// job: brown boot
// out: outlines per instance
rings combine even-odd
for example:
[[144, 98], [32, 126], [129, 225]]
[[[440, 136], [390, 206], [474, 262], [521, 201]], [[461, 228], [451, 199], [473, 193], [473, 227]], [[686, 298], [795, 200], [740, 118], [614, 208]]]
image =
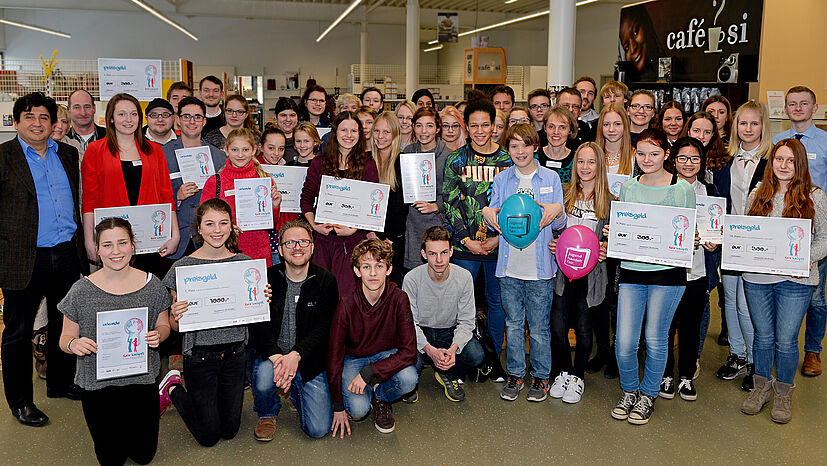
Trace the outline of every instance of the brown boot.
[[784, 424], [788, 423], [792, 417], [792, 396], [794, 389], [794, 385], [780, 382], [775, 379], [772, 384], [775, 395], [773, 403], [773, 407], [771, 413], [771, 418], [773, 422]]
[[382, 433], [390, 433], [394, 431], [395, 427], [395, 422], [392, 411], [392, 404], [387, 402], [379, 401], [375, 394], [374, 394], [371, 401], [374, 414], [375, 426], [378, 431]]
[[810, 352], [806, 352], [803, 364], [801, 370], [802, 375], [810, 377], [814, 377], [820, 375], [822, 371], [820, 353]]
[[256, 440], [267, 442], [273, 440], [276, 430], [276, 418], [260, 418], [254, 431], [254, 433]]
[[771, 380], [756, 374], [753, 378], [754, 387], [745, 401], [742, 403], [741, 410], [744, 414], [753, 415], [758, 414], [766, 404], [770, 401], [771, 393]]

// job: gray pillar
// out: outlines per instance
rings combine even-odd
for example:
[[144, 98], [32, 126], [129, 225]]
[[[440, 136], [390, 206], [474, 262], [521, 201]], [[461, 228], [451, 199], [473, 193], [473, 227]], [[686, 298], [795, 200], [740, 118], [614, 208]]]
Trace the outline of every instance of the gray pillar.
[[547, 72], [547, 87], [570, 86], [573, 80], [575, 36], [576, 24], [576, 11], [575, 0], [549, 0], [549, 26]]
[[419, 63], [419, 39], [420, 27], [419, 4], [418, 0], [407, 0], [406, 31], [406, 73], [405, 94], [409, 98], [418, 87]]

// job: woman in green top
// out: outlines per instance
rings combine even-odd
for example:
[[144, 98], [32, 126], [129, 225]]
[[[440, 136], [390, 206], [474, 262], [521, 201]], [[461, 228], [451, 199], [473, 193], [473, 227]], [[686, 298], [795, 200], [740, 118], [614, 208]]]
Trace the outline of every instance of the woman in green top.
[[[655, 399], [658, 395], [660, 380], [666, 365], [668, 332], [676, 309], [682, 297], [686, 283], [686, 269], [624, 260], [620, 268], [616, 339], [616, 353], [623, 395], [611, 414], [614, 419], [626, 419], [633, 424], [646, 424], [653, 413]], [[667, 135], [661, 129], [647, 129], [640, 134], [635, 154], [636, 163], [644, 173], [623, 183], [619, 201], [678, 207], [695, 208], [695, 192], [690, 184], [665, 170], [664, 163], [669, 155]], [[638, 350], [641, 328], [645, 321], [646, 360], [643, 381], [638, 376]], [[608, 237], [608, 225], [603, 231]]]

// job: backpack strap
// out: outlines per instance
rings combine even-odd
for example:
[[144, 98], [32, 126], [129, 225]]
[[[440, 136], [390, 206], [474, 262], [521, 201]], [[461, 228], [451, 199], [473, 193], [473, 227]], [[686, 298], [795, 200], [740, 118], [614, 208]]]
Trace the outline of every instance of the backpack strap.
[[216, 198], [220, 198], [221, 190], [220, 188], [221, 184], [221, 179], [219, 173], [217, 173], [215, 174], [216, 180]]

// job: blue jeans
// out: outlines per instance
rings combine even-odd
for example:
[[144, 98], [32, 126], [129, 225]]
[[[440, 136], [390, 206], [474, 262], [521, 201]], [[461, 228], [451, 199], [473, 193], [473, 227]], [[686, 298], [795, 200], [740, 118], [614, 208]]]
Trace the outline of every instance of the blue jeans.
[[[635, 391], [639, 389], [645, 394], [653, 397], [657, 396], [667, 361], [669, 330], [677, 307], [685, 290], [685, 286], [663, 286], [621, 283], [619, 287], [617, 324], [615, 348], [621, 386], [624, 391]], [[638, 352], [641, 329], [645, 317], [645, 335], [646, 355], [644, 375], [642, 383], [639, 379]]]
[[[370, 385], [370, 380], [362, 395], [353, 393], [346, 388], [365, 366], [385, 359], [398, 351], [394, 349], [382, 351], [367, 357], [358, 358], [345, 355], [342, 373], [342, 384], [343, 400], [346, 411], [355, 419], [360, 419], [366, 416], [370, 410], [372, 397], [375, 389]], [[404, 368], [385, 381], [377, 384], [375, 394], [378, 400], [389, 403], [395, 401], [404, 395], [413, 391], [416, 387], [418, 380], [418, 375], [414, 364]]]
[[[330, 430], [333, 415], [331, 397], [327, 380], [327, 375], [324, 371], [306, 383], [302, 380], [300, 371], [297, 371], [289, 389], [290, 398], [298, 412], [301, 429], [312, 438], [320, 438], [326, 435]], [[282, 405], [274, 379], [273, 363], [267, 358], [258, 357], [255, 362], [253, 371], [252, 388], [254, 399], [254, 409], [258, 414], [260, 418], [276, 418]]]
[[464, 260], [454, 259], [453, 262], [458, 265], [469, 271], [476, 282], [480, 268], [482, 267], [485, 277], [485, 291], [488, 308], [488, 329], [498, 355], [501, 353], [503, 343], [505, 324], [505, 316], [502, 303], [500, 285], [495, 274], [497, 262], [487, 262], [472, 260]]
[[532, 368], [531, 375], [541, 379], [549, 379], [551, 367], [551, 347], [550, 314], [554, 291], [554, 280], [522, 280], [509, 277], [499, 278], [503, 304], [506, 311], [506, 331], [507, 373], [514, 376], [523, 377], [526, 371], [525, 354], [525, 322], [528, 321], [530, 341], [530, 360]]
[[[464, 376], [469, 370], [478, 366], [482, 362], [484, 355], [482, 348], [478, 341], [472, 336], [470, 340], [466, 343], [461, 352], [456, 353], [455, 363], [453, 367], [447, 371], [440, 371], [434, 366], [435, 371], [443, 373], [451, 380], [455, 380]], [[424, 334], [428, 343], [436, 348], [447, 349], [453, 344], [454, 328], [438, 328], [420, 327]], [[419, 352], [416, 365], [417, 373], [420, 374], [426, 360], [431, 363], [430, 357], [426, 353]]]
[[789, 281], [785, 281], [773, 284], [757, 284], [745, 282], [744, 287], [755, 332], [754, 348], [755, 356], [755, 374], [772, 379], [773, 358], [775, 361], [777, 378], [780, 382], [792, 384], [798, 363], [798, 337], [803, 318], [812, 298], [814, 287]]
[[722, 278], [725, 294], [725, 315], [728, 331], [728, 338], [730, 349], [730, 353], [746, 359], [750, 363], [754, 363], [753, 348], [754, 331], [744, 291], [743, 280], [740, 275], [723, 274]]
[[827, 327], [827, 304], [825, 301], [825, 278], [827, 278], [827, 260], [823, 260], [818, 266], [819, 276], [819, 283], [815, 290], [806, 315], [805, 345], [804, 346], [805, 351], [819, 353], [822, 351], [822, 341], [825, 335], [825, 327]]

